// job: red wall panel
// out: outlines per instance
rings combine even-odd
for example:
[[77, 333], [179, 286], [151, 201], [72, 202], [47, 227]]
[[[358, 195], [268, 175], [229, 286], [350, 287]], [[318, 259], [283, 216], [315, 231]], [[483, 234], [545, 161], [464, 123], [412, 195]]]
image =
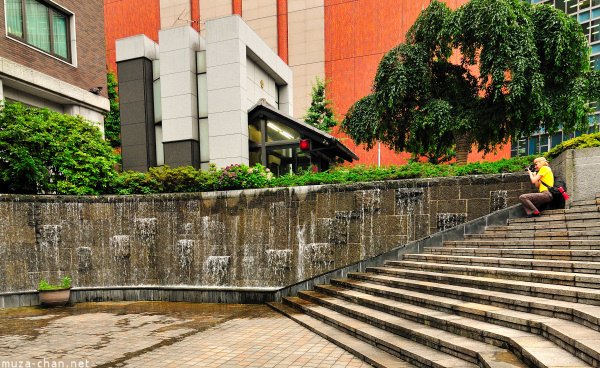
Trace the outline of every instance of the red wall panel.
[[158, 43], [158, 31], [160, 28], [160, 2], [153, 0], [104, 0], [104, 7], [105, 30], [106, 44], [106, 51], [107, 65], [110, 70], [116, 72], [116, 65], [115, 42], [118, 39], [143, 34]]

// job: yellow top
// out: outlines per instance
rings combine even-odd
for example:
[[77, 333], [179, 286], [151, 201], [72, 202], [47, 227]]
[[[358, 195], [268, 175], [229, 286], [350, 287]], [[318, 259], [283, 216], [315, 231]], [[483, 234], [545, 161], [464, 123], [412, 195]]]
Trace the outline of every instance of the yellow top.
[[537, 174], [541, 176], [540, 181], [539, 192], [547, 191], [548, 189], [543, 183], [542, 185], [542, 181], [550, 186], [554, 186], [554, 177], [551, 169], [547, 166], [542, 166]]

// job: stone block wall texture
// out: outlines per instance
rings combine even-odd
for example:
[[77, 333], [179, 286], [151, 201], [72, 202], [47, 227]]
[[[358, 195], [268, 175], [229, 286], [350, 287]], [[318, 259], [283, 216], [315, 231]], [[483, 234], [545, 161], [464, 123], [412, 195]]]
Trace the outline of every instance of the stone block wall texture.
[[74, 287], [97, 287], [153, 285], [170, 286], [204, 286], [246, 288], [282, 287], [386, 251], [447, 228], [518, 203], [518, 195], [532, 190], [526, 174], [515, 174], [393, 181], [352, 184], [203, 193], [136, 196], [0, 196], [0, 293], [34, 290], [41, 278], [53, 283], [66, 276], [72, 277]]
[[555, 175], [561, 177], [565, 182], [567, 187], [567, 191], [572, 198], [577, 198], [577, 200], [594, 200], [596, 197], [596, 193], [600, 192], [600, 147], [587, 148], [565, 151], [551, 162], [550, 165]]

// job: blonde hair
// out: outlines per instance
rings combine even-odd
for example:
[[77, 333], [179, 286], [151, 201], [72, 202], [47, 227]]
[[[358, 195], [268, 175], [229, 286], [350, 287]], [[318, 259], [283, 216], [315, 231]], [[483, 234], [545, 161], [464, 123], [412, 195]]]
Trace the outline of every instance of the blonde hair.
[[548, 166], [548, 162], [546, 158], [544, 157], [539, 157], [533, 160], [534, 164], [538, 162], [541, 162], [542, 166]]

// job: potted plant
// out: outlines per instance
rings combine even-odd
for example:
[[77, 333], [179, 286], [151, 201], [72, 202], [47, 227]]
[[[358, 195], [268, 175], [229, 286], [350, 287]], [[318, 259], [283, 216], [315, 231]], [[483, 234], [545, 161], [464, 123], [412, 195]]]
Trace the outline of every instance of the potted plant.
[[40, 302], [43, 306], [54, 307], [63, 306], [68, 303], [70, 297], [71, 285], [72, 280], [68, 277], [64, 277], [60, 285], [50, 285], [44, 280], [40, 281], [38, 288]]

